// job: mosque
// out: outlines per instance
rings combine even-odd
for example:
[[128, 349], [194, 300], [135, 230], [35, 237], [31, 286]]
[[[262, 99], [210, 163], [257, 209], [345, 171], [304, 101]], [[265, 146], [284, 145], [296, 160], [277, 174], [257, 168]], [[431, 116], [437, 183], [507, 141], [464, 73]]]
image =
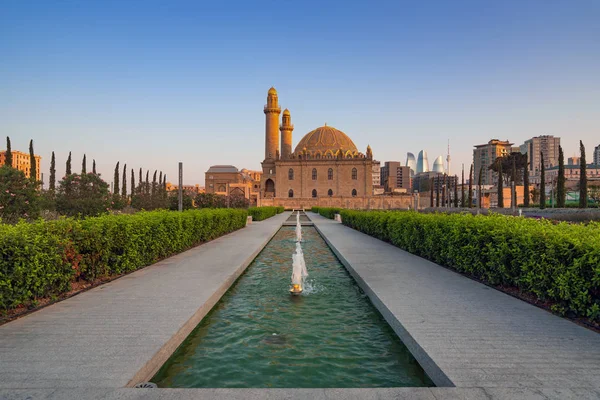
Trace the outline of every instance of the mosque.
[[292, 133], [294, 129], [290, 111], [285, 108], [280, 122], [281, 110], [276, 89], [272, 87], [268, 91], [267, 102], [264, 109], [266, 119], [265, 130], [265, 152], [262, 168], [258, 205], [276, 205], [288, 208], [309, 208], [313, 206], [355, 208], [397, 208], [406, 206], [410, 200], [384, 199], [381, 195], [374, 199], [373, 192], [373, 154], [369, 145], [366, 149], [366, 153], [359, 152], [354, 142], [345, 133], [326, 124], [307, 133], [298, 142], [292, 151]]

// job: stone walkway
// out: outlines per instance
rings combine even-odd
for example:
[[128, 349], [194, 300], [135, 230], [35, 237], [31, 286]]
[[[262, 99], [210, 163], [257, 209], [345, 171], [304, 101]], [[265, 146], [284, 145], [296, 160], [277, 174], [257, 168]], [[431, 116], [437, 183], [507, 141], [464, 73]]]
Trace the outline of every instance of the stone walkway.
[[259, 222], [254, 222], [242, 229], [98, 287], [4, 325], [0, 327], [0, 389], [5, 388], [117, 388], [150, 379], [159, 368], [249, 264], [277, 231], [290, 212]]
[[528, 389], [540, 393], [559, 393], [558, 398], [600, 398], [600, 335], [566, 320], [432, 263], [379, 240], [346, 227], [341, 224], [311, 213], [310, 217], [340, 259], [346, 266], [437, 385], [464, 388]]

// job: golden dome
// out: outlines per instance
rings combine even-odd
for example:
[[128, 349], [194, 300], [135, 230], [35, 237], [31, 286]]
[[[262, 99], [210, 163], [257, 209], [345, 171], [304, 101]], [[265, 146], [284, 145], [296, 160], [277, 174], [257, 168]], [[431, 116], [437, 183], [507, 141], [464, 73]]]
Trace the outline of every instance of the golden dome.
[[295, 154], [301, 154], [304, 149], [312, 155], [319, 153], [324, 156], [326, 152], [331, 151], [334, 155], [341, 149], [345, 155], [348, 151], [353, 155], [358, 154], [357, 148], [351, 139], [344, 133], [330, 126], [325, 125], [314, 130], [306, 134], [297, 145], [295, 149]]
[[268, 92], [269, 95], [277, 95], [277, 92], [275, 88], [273, 87], [271, 87]]
[[286, 108], [283, 112], [283, 115], [290, 115], [290, 111]]

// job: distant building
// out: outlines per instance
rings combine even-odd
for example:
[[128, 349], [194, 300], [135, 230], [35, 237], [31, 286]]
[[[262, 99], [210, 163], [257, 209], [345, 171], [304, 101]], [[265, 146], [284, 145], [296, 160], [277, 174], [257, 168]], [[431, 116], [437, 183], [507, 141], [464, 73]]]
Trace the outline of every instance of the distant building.
[[580, 166], [580, 157], [575, 156], [573, 157], [569, 157], [568, 160], [568, 165]]
[[438, 156], [434, 162], [432, 171], [435, 172], [443, 174], [445, 173], [444, 162], [442, 155]]
[[411, 171], [411, 176], [413, 176], [416, 174], [417, 166], [417, 162], [413, 153], [409, 152], [407, 154], [406, 164], [405, 165], [409, 167]]
[[[580, 165], [565, 165], [565, 171], [566, 187], [573, 190], [578, 188], [580, 177]], [[586, 168], [586, 174], [588, 182], [588, 185], [595, 185], [600, 184], [600, 165], [588, 164]], [[558, 179], [558, 166], [549, 167], [545, 172], [545, 180], [547, 189], [556, 184]], [[539, 176], [531, 183], [539, 184], [540, 182]]]
[[455, 176], [446, 176], [446, 180], [444, 181], [445, 174], [432, 171], [424, 173], [418, 174], [413, 178], [412, 185], [412, 191], [425, 192], [429, 192], [432, 188], [432, 179], [433, 181], [433, 191], [437, 190], [438, 186], [440, 187], [440, 191], [446, 184], [446, 187], [450, 187], [452, 192], [455, 184], [458, 184], [458, 178]]
[[493, 164], [497, 157], [507, 156], [514, 150], [518, 150], [518, 148], [512, 148], [513, 144], [508, 141], [501, 141], [497, 139], [492, 139], [487, 144], [477, 145], [473, 151], [474, 177], [474, 184], [479, 183], [479, 174], [481, 169], [483, 170], [482, 181], [482, 185], [493, 185], [496, 174], [488, 167]]
[[[183, 185], [182, 188], [184, 193], [194, 198], [197, 194], [205, 192], [205, 188], [200, 186], [199, 184], [194, 184], [196, 185]], [[168, 192], [173, 191], [177, 191], [179, 187], [180, 186], [170, 183], [172, 182], [167, 182], [166, 184], [166, 188]]]
[[[30, 176], [30, 157], [29, 153], [25, 153], [18, 151], [12, 150], [12, 167], [21, 171], [23, 171], [28, 179]], [[33, 155], [36, 161], [36, 180], [40, 181], [41, 179], [40, 162], [41, 164], [41, 156], [37, 155]], [[0, 154], [0, 165], [4, 165], [6, 157], [6, 151], [2, 151]]]
[[235, 195], [242, 196], [250, 200], [251, 204], [256, 204], [258, 194], [260, 190], [260, 182], [262, 175], [262, 171], [253, 171], [245, 169], [239, 170], [234, 165], [213, 165], [205, 172], [205, 181], [206, 193], [212, 193], [220, 195]]
[[416, 172], [417, 174], [425, 172], [429, 172], [429, 166], [427, 157], [427, 153], [423, 150], [421, 150], [418, 155], [417, 164], [417, 168]]
[[373, 188], [379, 188], [381, 185], [381, 170], [380, 172], [381, 165], [380, 161], [373, 160], [372, 169]]
[[594, 159], [593, 163], [598, 166], [600, 166], [600, 145], [599, 145], [595, 147], [593, 161]]
[[542, 135], [544, 136], [533, 137], [520, 146], [520, 152], [523, 154], [528, 154], [529, 174], [532, 176], [538, 175], [541, 170], [541, 159], [540, 152], [544, 157], [545, 170], [558, 165], [560, 138], [549, 135]]
[[400, 162], [391, 161], [393, 162], [385, 162], [384, 166], [381, 169], [381, 181], [384, 187], [385, 193], [392, 193], [398, 191], [409, 192], [411, 188], [410, 167], [406, 166], [401, 166]]

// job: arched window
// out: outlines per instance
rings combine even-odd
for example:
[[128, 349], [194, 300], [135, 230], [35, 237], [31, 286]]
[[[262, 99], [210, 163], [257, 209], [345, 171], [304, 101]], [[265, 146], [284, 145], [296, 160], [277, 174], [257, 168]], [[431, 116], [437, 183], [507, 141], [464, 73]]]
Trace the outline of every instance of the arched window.
[[290, 168], [288, 172], [288, 178], [289, 180], [293, 180], [294, 178], [294, 172], [292, 168]]
[[288, 197], [291, 198], [295, 197], [294, 196], [294, 193], [292, 189], [290, 189], [288, 193]]
[[352, 192], [352, 197], [356, 197], [357, 196], [357, 192], [356, 189], [353, 189]]
[[328, 192], [328, 196], [331, 197], [333, 196], [333, 192], [332, 189], [329, 189]]
[[226, 191], [226, 187], [224, 185], [220, 185], [218, 188], [218, 192], [224, 192]]
[[352, 178], [353, 180], [357, 180], [357, 170], [358, 169], [354, 168], [352, 170]]
[[321, 159], [321, 154], [319, 153], [316, 154], [316, 159]]
[[328, 170], [328, 180], [333, 180], [333, 170], [334, 169], [330, 168]]
[[317, 197], [317, 193], [316, 189], [313, 189], [312, 192], [312, 197], [315, 198]]
[[312, 170], [312, 180], [317, 180], [317, 170], [318, 169], [314, 168]]

